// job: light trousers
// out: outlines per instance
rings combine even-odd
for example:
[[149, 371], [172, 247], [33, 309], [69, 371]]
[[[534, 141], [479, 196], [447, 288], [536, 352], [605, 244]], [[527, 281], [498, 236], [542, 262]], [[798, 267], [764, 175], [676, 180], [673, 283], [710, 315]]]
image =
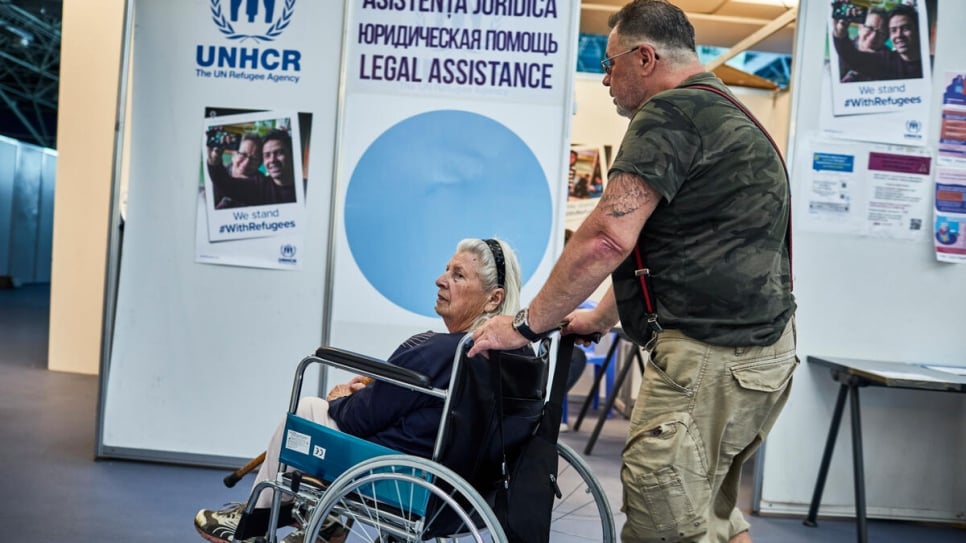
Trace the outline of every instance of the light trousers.
[[[281, 422], [272, 436], [267, 446], [265, 459], [257, 472], [253, 487], [266, 480], [275, 480], [279, 467], [279, 457], [284, 437], [285, 421]], [[329, 404], [326, 400], [316, 397], [306, 397], [299, 400], [296, 414], [303, 418], [333, 429], [340, 430], [335, 422], [329, 415]], [[256, 508], [271, 508], [273, 493], [267, 489], [261, 492], [256, 503]]]
[[622, 455], [623, 510], [628, 516], [621, 535], [624, 543], [723, 543], [750, 526], [736, 506], [741, 466], [758, 448], [774, 424], [788, 398], [793, 371], [798, 365], [795, 349], [794, 320], [790, 320], [778, 342], [766, 347], [720, 347], [697, 341], [676, 330], [664, 330], [655, 339], [631, 419], [629, 436]]

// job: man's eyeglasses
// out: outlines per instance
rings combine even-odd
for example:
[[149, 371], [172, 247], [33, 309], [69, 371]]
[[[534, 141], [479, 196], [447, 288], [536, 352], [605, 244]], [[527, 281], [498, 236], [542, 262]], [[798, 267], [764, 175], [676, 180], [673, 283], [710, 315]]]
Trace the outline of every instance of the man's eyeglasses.
[[879, 35], [885, 35], [889, 33], [887, 29], [882, 29], [874, 26], [868, 25], [862, 25], [866, 30], [872, 33]]
[[637, 45], [632, 48], [625, 51], [617, 54], [611, 57], [604, 58], [600, 62], [602, 68], [607, 75], [610, 75], [613, 68], [613, 60], [620, 56], [628, 54], [637, 50], [641, 45]]
[[243, 159], [250, 160], [261, 160], [261, 155], [254, 153], [248, 153], [240, 151], [236, 151], [236, 154]]

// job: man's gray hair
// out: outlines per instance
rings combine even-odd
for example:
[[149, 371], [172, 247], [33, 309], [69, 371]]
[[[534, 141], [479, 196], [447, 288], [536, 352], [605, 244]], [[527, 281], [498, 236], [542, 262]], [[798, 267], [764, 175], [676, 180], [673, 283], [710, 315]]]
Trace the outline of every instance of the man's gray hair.
[[697, 57], [694, 33], [694, 27], [680, 8], [664, 0], [633, 0], [608, 18], [609, 28], [617, 28], [617, 34], [623, 46], [630, 47], [646, 42], [652, 44], [662, 58], [674, 63], [692, 63]]

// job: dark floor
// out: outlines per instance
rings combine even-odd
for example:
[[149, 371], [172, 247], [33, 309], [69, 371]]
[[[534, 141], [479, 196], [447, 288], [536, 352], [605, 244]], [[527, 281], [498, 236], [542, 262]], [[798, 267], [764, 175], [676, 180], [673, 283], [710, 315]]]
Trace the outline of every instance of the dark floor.
[[[245, 499], [248, 486], [244, 480], [235, 490], [223, 487], [224, 470], [121, 461], [93, 461], [98, 377], [46, 371], [48, 285], [29, 285], [15, 289], [0, 289], [0, 443], [0, 477], [4, 490], [0, 495], [0, 542], [59, 543], [117, 542], [148, 543], [201, 541], [190, 522], [197, 509]], [[799, 518], [767, 518], [749, 515], [755, 543], [855, 542], [855, 524], [847, 520], [822, 520], [818, 528], [805, 528]], [[606, 489], [616, 511], [620, 504], [619, 457], [628, 422], [617, 417], [608, 420], [589, 462]], [[873, 543], [966, 543], [966, 529], [905, 522], [870, 521], [869, 541]], [[562, 433], [560, 439], [582, 451], [594, 421], [586, 420], [580, 432]], [[749, 510], [750, 485], [745, 484], [742, 509]], [[577, 401], [571, 403], [572, 414], [580, 407]]]

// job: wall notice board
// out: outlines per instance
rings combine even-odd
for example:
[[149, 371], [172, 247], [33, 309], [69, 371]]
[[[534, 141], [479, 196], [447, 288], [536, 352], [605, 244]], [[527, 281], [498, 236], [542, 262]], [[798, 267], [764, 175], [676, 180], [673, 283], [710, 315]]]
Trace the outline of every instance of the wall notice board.
[[[794, 64], [793, 103], [789, 157], [795, 202], [794, 269], [799, 357], [822, 355], [874, 360], [966, 366], [966, 336], [963, 329], [963, 308], [966, 303], [966, 265], [938, 262], [927, 222], [922, 236], [909, 238], [817, 231], [803, 227], [808, 210], [802, 208], [813, 173], [812, 150], [816, 142], [836, 142], [822, 133], [823, 93], [827, 93], [826, 30], [830, 15], [830, 2], [811, 0], [800, 3]], [[962, 521], [966, 514], [962, 496], [966, 495], [966, 399], [960, 394], [863, 388], [861, 401], [868, 514], [872, 517]], [[810, 501], [839, 385], [830, 378], [828, 370], [803, 364], [795, 375], [790, 401], [769, 438], [763, 468], [760, 509], [765, 512], [804, 514]], [[961, 51], [966, 44], [959, 23], [966, 18], [966, 2], [937, 0], [932, 83], [926, 94], [930, 102], [922, 149], [931, 154], [935, 165], [945, 73], [966, 70]], [[849, 420], [843, 420], [821, 506], [822, 515], [853, 515], [854, 501]], [[870, 122], [867, 116], [857, 115], [848, 121], [860, 128]], [[935, 4], [919, 0], [919, 8]]]

